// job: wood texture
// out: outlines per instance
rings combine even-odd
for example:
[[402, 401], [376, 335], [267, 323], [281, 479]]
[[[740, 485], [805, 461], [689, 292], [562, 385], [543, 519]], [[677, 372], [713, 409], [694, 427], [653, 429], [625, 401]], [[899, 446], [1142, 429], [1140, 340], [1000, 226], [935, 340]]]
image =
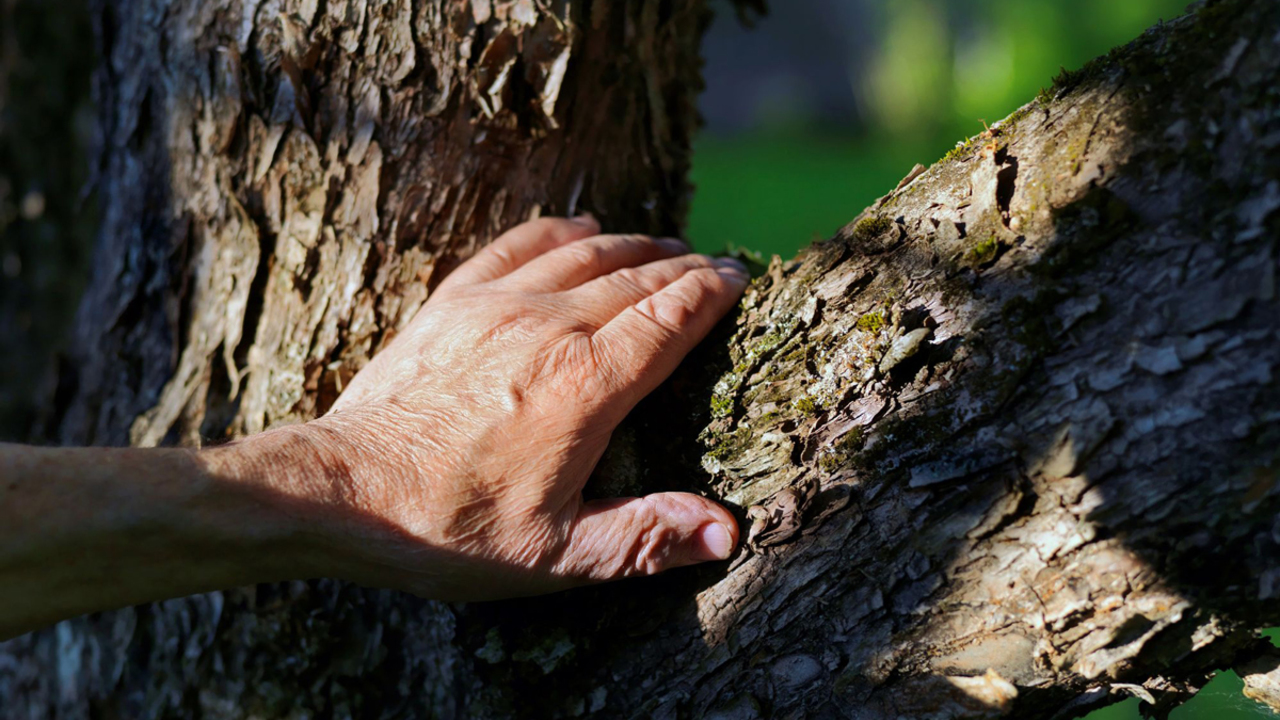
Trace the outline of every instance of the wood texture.
[[[835, 238], [766, 270], [731, 321], [618, 431], [591, 490], [594, 494], [697, 487], [747, 512], [790, 488], [814, 488], [797, 534], [721, 565], [522, 602], [450, 606], [323, 581], [215, 593], [67, 623], [0, 647], [0, 695], [17, 716], [227, 717], [629, 717], [1058, 718], [1137, 694], [1163, 714], [1218, 668], [1249, 665], [1257, 697], [1275, 683], [1256, 630], [1276, 623], [1280, 322], [1275, 284], [1280, 195], [1280, 7], [1259, 0], [1218, 0], [1059, 81], [1044, 95], [881, 200]], [[116, 63], [101, 75], [111, 129], [103, 189], [110, 197], [95, 292], [84, 311], [85, 371], [65, 424], [68, 440], [183, 442], [308, 417], [421, 300], [448, 260], [536, 208], [568, 210], [584, 167], [581, 201], [616, 226], [671, 230], [681, 210], [699, 8], [678, 3], [618, 3], [568, 7], [572, 56], [551, 129], [535, 104], [502, 101], [518, 123], [493, 126], [470, 78], [501, 57], [502, 25], [528, 39], [545, 23], [516, 20], [521, 7], [543, 18], [543, 5], [472, 3], [450, 28], [484, 35], [475, 66], [431, 61], [426, 31], [397, 36], [395, 16], [441, 30], [429, 7], [372, 17], [349, 46], [333, 25], [327, 60], [306, 61], [327, 17], [352, 18], [346, 2], [283, 16], [265, 3], [248, 17], [175, 0], [148, 16], [104, 8]], [[132, 62], [203, 43], [211, 49], [192, 64]], [[359, 115], [361, 78], [390, 80]], [[457, 87], [437, 116], [428, 114], [435, 87]], [[665, 39], [666, 51], [646, 51], [616, 38]], [[214, 28], [239, 28], [244, 46], [216, 42]], [[484, 145], [505, 133], [527, 133], [526, 145]], [[298, 19], [311, 35], [270, 34]], [[204, 97], [240, 97], [226, 114]], [[377, 117], [365, 146], [356, 117]], [[541, 75], [524, 73], [526, 102]]]

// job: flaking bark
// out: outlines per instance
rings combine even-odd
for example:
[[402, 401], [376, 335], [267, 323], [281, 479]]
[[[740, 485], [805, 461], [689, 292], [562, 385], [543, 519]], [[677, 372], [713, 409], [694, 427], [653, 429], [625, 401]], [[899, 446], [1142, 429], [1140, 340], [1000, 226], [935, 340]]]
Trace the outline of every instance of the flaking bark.
[[[739, 313], [619, 430], [592, 489], [594, 494], [697, 487], [744, 511], [788, 488], [817, 486], [798, 534], [782, 545], [747, 550], [725, 565], [532, 600], [456, 607], [324, 581], [216, 593], [68, 623], [4, 646], [0, 695], [22, 714], [165, 716], [503, 717], [507, 716], [1055, 718], [1137, 694], [1163, 714], [1219, 667], [1247, 667], [1255, 696], [1267, 697], [1275, 669], [1256, 631], [1280, 623], [1276, 463], [1280, 314], [1275, 288], [1280, 201], [1280, 7], [1265, 1], [1219, 0], [1088, 66], [879, 202], [838, 235], [785, 263], [776, 259], [748, 292]], [[418, 116], [382, 90], [368, 147], [325, 149], [334, 125], [304, 119], [328, 102], [327, 79], [361, 76], [344, 54], [312, 65], [309, 93], [279, 100], [289, 63], [272, 64], [266, 10], [258, 9], [238, 71], [245, 99], [232, 122], [152, 77], [216, 76], [218, 64], [116, 66], [99, 77], [115, 84], [104, 122], [123, 141], [107, 147], [103, 192], [123, 202], [141, 187], [164, 191], [109, 218], [84, 333], [105, 348], [68, 413], [66, 439], [150, 443], [307, 417], [423, 298], [439, 257], [459, 255], [536, 206], [564, 211], [576, 185], [562, 167], [527, 189], [510, 174], [510, 146], [491, 154], [473, 146], [488, 115], [464, 83], [440, 113], [449, 134], [405, 135]], [[683, 201], [687, 132], [658, 133], [688, 120], [691, 57], [702, 12], [679, 4], [610, 4], [682, 55], [657, 94], [620, 86], [647, 130], [639, 147], [620, 113], [602, 130], [570, 111], [540, 136], [537, 113], [506, 130], [594, 178], [590, 209], [651, 231], [673, 227]], [[145, 28], [187, 30], [230, 17], [178, 1]], [[570, 46], [620, 52], [595, 34], [598, 3], [561, 14], [584, 34]], [[445, 71], [402, 70], [410, 55], [390, 53], [375, 67], [418, 89]], [[572, 63], [565, 82], [581, 105], [605, 82]], [[153, 117], [140, 142], [128, 108], [159, 102], [184, 123]], [[330, 4], [301, 24], [314, 34], [346, 4]], [[210, 137], [214, 160], [174, 150]], [[256, 144], [276, 122], [286, 127], [273, 153]], [[372, 202], [359, 179], [382, 153]], [[149, 38], [139, 19], [112, 36]], [[232, 378], [239, 404], [212, 401]], [[672, 166], [627, 161], [639, 150]], [[412, 194], [415, 172], [436, 178]], [[254, 269], [230, 261], [257, 250]], [[662, 187], [649, 209], [635, 197]], [[355, 48], [379, 48], [369, 30]]]

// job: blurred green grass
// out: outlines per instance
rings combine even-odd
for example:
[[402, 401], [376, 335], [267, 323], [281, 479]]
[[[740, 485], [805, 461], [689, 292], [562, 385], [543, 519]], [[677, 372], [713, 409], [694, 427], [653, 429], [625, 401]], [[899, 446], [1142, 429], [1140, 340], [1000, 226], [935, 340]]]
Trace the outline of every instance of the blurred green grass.
[[692, 178], [697, 190], [686, 234], [700, 251], [717, 252], [731, 244], [786, 257], [815, 240], [828, 238], [874, 200], [894, 187], [918, 161], [928, 164], [937, 157], [922, 157], [922, 151], [903, 143], [877, 144], [861, 139], [794, 133], [774, 133], [732, 138], [705, 137], [696, 144]]

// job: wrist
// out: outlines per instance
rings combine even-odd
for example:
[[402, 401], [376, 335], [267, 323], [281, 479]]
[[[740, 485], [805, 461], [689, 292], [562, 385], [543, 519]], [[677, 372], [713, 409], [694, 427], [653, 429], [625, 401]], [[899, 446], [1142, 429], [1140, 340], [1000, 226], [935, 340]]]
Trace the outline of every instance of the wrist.
[[319, 432], [309, 424], [279, 428], [200, 452], [199, 459], [215, 481], [234, 521], [229, 527], [222, 519], [213, 519], [214, 524], [230, 530], [235, 536], [224, 540], [236, 545], [259, 582], [333, 576], [337, 570], [333, 565], [332, 526], [340, 521], [350, 485], [350, 474], [342, 452], [328, 442], [327, 433]]

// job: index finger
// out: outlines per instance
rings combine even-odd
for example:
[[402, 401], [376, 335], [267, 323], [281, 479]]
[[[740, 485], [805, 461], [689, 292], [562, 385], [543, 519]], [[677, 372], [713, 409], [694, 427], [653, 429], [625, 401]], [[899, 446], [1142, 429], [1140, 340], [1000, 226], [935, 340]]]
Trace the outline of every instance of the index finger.
[[601, 229], [599, 223], [589, 214], [572, 219], [552, 218], [541, 218], [521, 224], [505, 233], [477, 253], [448, 276], [440, 285], [441, 289], [458, 287], [492, 281], [511, 273], [537, 257], [566, 244], [598, 235]]
[[603, 377], [612, 379], [616, 386], [608, 389], [608, 395], [616, 399], [619, 420], [670, 375], [684, 358], [732, 308], [746, 287], [750, 277], [737, 261], [720, 259], [715, 268], [700, 268], [691, 270], [669, 285], [629, 307], [594, 334], [592, 340]]

